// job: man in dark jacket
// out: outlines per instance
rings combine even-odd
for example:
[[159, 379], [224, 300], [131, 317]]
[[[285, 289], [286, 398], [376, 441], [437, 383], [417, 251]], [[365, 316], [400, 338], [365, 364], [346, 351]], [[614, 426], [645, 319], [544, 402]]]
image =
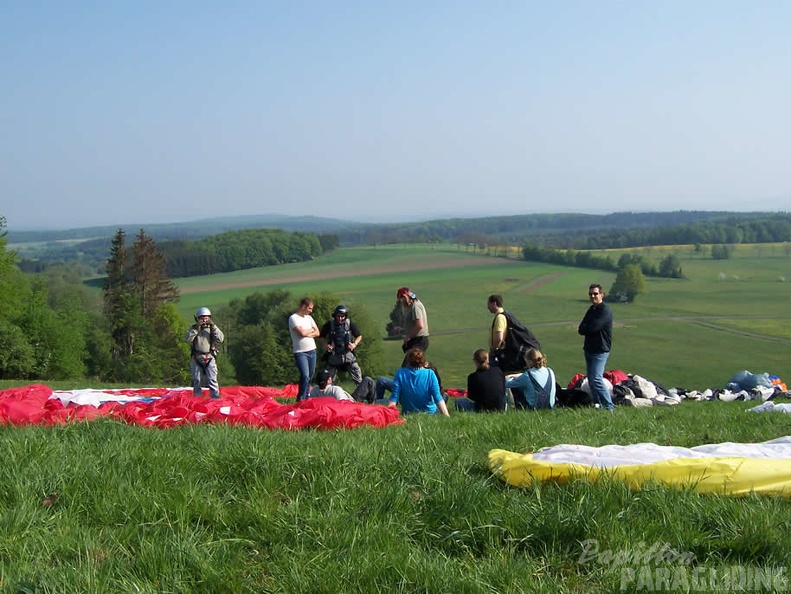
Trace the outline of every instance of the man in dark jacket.
[[584, 351], [588, 381], [594, 401], [604, 408], [610, 411], [614, 409], [611, 396], [604, 382], [603, 375], [608, 357], [611, 349], [613, 316], [611, 309], [604, 302], [604, 293], [600, 284], [591, 284], [589, 288], [589, 297], [591, 304], [579, 325], [578, 333], [584, 336]]
[[323, 325], [320, 331], [320, 337], [325, 341], [327, 358], [327, 369], [332, 373], [333, 379], [337, 371], [347, 371], [355, 386], [359, 386], [363, 380], [362, 372], [354, 352], [362, 340], [362, 336], [357, 326], [349, 318], [348, 308], [344, 305], [338, 305], [333, 312], [333, 317]]

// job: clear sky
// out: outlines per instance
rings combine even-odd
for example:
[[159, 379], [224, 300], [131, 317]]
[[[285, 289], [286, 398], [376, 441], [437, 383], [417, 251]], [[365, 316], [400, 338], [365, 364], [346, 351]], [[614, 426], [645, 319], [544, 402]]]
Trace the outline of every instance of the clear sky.
[[11, 230], [186, 221], [226, 215], [268, 214], [315, 215], [374, 222], [524, 213], [701, 210], [787, 210], [791, 201], [791, 2], [751, 0], [558, 0], [398, 0], [274, 0], [226, 1], [0, 0], [0, 211]]

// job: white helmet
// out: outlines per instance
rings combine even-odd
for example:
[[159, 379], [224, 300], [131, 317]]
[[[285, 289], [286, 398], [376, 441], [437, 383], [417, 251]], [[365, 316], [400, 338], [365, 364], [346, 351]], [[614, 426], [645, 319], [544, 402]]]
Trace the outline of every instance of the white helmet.
[[196, 321], [199, 317], [207, 316], [211, 317], [211, 311], [206, 307], [201, 307], [196, 311], [195, 317]]

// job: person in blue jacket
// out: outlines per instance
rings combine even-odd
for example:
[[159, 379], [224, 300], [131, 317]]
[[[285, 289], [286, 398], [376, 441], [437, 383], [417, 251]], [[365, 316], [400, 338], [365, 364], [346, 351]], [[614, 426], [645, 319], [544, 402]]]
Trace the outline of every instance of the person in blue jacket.
[[403, 414], [418, 412], [426, 412], [433, 415], [439, 410], [444, 416], [449, 416], [447, 406], [441, 394], [437, 376], [431, 369], [426, 367], [426, 361], [424, 351], [418, 348], [411, 348], [406, 353], [406, 366], [399, 368], [394, 377], [392, 393], [388, 403], [391, 408], [400, 403]]
[[[549, 409], [554, 408], [556, 396], [556, 380], [554, 372], [546, 365], [547, 359], [538, 349], [530, 348], [525, 355], [526, 371], [506, 380], [505, 387], [513, 390], [516, 408], [537, 409]], [[517, 388], [521, 397], [517, 397]]]

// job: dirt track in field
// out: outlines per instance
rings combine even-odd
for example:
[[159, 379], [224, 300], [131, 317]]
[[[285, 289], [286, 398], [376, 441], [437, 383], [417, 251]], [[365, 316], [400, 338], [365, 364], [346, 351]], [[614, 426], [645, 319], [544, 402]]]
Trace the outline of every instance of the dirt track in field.
[[[382, 273], [383, 274], [418, 270], [455, 268], [493, 263], [493, 257], [471, 257], [467, 260], [449, 261], [439, 258], [434, 261], [423, 262], [419, 265], [410, 265], [386, 267], [373, 266], [366, 268], [361, 268], [346, 272], [339, 272], [317, 273], [301, 276], [289, 276], [224, 284], [212, 285], [210, 290], [223, 290], [250, 287], [267, 286], [299, 282], [309, 282], [315, 280], [325, 280], [343, 278], [352, 278], [358, 276]], [[206, 291], [205, 287], [184, 288], [180, 290], [180, 294], [186, 294]], [[523, 262], [519, 260], [508, 260], [497, 258], [497, 264], [508, 263], [517, 264]]]

